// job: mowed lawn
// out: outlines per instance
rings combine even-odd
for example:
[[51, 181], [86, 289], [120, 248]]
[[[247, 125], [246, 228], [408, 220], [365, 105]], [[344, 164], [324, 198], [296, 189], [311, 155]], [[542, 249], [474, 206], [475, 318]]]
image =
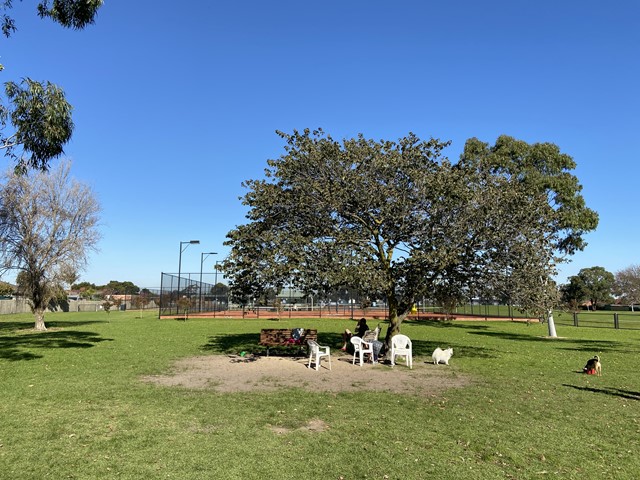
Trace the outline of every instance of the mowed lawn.
[[[0, 316], [0, 479], [162, 479], [545, 479], [636, 479], [640, 474], [640, 331], [558, 326], [559, 339], [546, 339], [546, 325], [503, 322], [405, 323], [401, 331], [413, 338], [415, 369], [434, 368], [425, 364], [435, 346], [455, 348], [449, 371], [452, 376], [471, 376], [472, 384], [433, 395], [417, 396], [387, 393], [315, 393], [299, 388], [270, 392], [232, 393], [159, 386], [140, 382], [141, 375], [167, 373], [177, 358], [254, 351], [261, 328], [318, 328], [319, 342], [339, 349], [343, 329], [356, 323], [349, 320], [323, 319], [250, 320], [220, 319], [159, 320], [152, 312], [47, 314], [48, 332], [33, 332], [31, 315]], [[577, 373], [594, 353], [601, 356], [603, 367], [602, 378]], [[301, 427], [318, 420], [327, 427], [318, 432]]]

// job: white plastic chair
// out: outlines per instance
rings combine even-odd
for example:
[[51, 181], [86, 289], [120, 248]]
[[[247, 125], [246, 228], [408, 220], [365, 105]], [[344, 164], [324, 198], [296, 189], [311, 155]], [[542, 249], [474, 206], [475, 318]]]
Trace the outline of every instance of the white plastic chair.
[[373, 351], [373, 344], [365, 342], [359, 337], [353, 336], [350, 340], [354, 348], [354, 354], [352, 364], [355, 364], [356, 356], [357, 354], [359, 357], [361, 367], [364, 361], [364, 355], [368, 353], [370, 354], [372, 359], [374, 354]]
[[312, 359], [315, 355], [315, 369], [318, 370], [320, 365], [321, 358], [326, 356], [329, 362], [329, 370], [331, 370], [330, 346], [320, 346], [316, 342], [312, 340], [308, 340], [307, 343], [309, 347], [309, 359], [308, 368], [311, 368]]
[[409, 337], [401, 334], [398, 334], [391, 338], [391, 345], [390, 358], [392, 368], [395, 364], [395, 358], [398, 356], [402, 356], [406, 358], [406, 362], [408, 367], [412, 370], [412, 343]]

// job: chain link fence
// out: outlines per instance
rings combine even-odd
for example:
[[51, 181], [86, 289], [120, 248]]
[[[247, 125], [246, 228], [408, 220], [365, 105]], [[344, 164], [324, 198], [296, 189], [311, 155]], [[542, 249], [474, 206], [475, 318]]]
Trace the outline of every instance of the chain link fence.
[[[368, 317], [384, 319], [388, 317], [388, 305], [384, 296], [373, 298], [364, 296], [354, 289], [346, 288], [339, 288], [321, 295], [307, 295], [293, 288], [286, 288], [277, 293], [273, 292], [256, 299], [249, 299], [243, 304], [233, 302], [229, 295], [229, 290], [221, 275], [219, 283], [217, 272], [212, 274], [192, 273], [184, 273], [179, 276], [171, 273], [162, 273], [159, 297], [159, 317], [168, 316], [236, 316], [261, 318], [288, 317], [343, 317], [351, 318]], [[516, 307], [501, 305], [497, 301], [474, 299], [450, 312], [446, 312], [433, 301], [423, 297], [412, 309], [409, 319], [445, 318], [449, 315], [483, 319], [496, 318], [512, 319], [531, 318], [529, 314], [519, 311]]]

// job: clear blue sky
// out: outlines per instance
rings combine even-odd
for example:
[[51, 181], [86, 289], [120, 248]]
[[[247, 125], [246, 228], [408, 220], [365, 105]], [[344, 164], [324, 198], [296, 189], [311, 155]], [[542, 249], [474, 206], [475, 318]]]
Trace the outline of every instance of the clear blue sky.
[[443, 2], [411, 1], [212, 1], [107, 0], [94, 25], [82, 31], [68, 31], [35, 15], [35, 1], [13, 2], [18, 31], [11, 39], [1, 39], [2, 82], [27, 77], [61, 84], [74, 108], [75, 134], [66, 150], [75, 176], [93, 187], [103, 207], [103, 239], [81, 279], [98, 284], [129, 280], [141, 287], [159, 287], [161, 272], [178, 272], [179, 242], [198, 238], [202, 244], [189, 246], [182, 255], [182, 272], [199, 272], [202, 252], [219, 251], [204, 262], [205, 273], [227, 253], [222, 244], [228, 231], [244, 221], [241, 181], [262, 176], [266, 160], [283, 154], [283, 143], [274, 131], [321, 127], [338, 140], [361, 132], [370, 139], [397, 139], [411, 131], [421, 137], [453, 140], [447, 156], [457, 160], [466, 139], [473, 137], [492, 143], [503, 133], [530, 142], [551, 141], [576, 160], [586, 202], [600, 214], [600, 226], [587, 237], [589, 246], [561, 269], [560, 282], [584, 267], [599, 265], [613, 272], [639, 262], [638, 188], [640, 184], [640, 2], [476, 0]]

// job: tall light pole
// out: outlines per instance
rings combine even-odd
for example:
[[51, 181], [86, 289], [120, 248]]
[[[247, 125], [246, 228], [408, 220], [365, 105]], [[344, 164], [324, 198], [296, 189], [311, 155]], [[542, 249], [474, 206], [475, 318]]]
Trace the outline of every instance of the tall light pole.
[[217, 252], [209, 252], [207, 253], [201, 253], [200, 273], [199, 286], [199, 312], [201, 312], [202, 308], [202, 282], [203, 264], [204, 260], [210, 255], [217, 255]]
[[[177, 292], [178, 298], [180, 295], [181, 272], [181, 260], [182, 252], [191, 244], [198, 244], [201, 242], [198, 240], [192, 240], [188, 241], [181, 241], [180, 244], [179, 266], [178, 273], [178, 287]], [[184, 248], [183, 245], [187, 245]]]
[[217, 285], [218, 265], [219, 261], [216, 261], [214, 267], [215, 272], [214, 285], [215, 292], [214, 315], [214, 319], [216, 316], [216, 314], [218, 306], [218, 292]]

